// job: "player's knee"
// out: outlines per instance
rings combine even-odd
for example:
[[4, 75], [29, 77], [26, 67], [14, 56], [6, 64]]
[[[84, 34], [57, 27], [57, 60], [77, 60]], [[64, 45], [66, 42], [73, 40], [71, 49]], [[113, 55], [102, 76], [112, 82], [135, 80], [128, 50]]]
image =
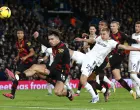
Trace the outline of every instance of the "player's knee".
[[35, 69], [37, 65], [35, 64], [33, 64], [30, 69]]
[[86, 81], [82, 79], [80, 79], [80, 83], [84, 86], [86, 85]]
[[115, 80], [119, 81], [121, 78], [122, 77], [116, 77]]
[[61, 96], [62, 92], [63, 91], [55, 90], [54, 91], [55, 95], [60, 96]]
[[80, 83], [84, 86], [86, 85], [87, 81], [87, 79], [85, 75], [81, 75], [80, 79]]

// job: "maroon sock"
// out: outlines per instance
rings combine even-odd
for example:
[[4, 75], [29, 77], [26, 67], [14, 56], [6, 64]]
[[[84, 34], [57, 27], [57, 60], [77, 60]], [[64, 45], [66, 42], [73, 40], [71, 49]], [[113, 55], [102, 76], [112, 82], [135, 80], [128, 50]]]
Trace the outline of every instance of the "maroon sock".
[[102, 81], [100, 82], [102, 86], [103, 85], [106, 89], [109, 89], [108, 84], [106, 82]]
[[13, 82], [11, 90], [11, 94], [14, 95], [15, 95], [16, 90], [18, 85], [18, 81], [15, 79]]
[[79, 81], [78, 88], [79, 92], [80, 91], [82, 87], [82, 85]]
[[121, 78], [121, 79], [117, 81], [123, 86], [123, 87], [129, 91], [131, 91], [132, 90], [125, 81]]

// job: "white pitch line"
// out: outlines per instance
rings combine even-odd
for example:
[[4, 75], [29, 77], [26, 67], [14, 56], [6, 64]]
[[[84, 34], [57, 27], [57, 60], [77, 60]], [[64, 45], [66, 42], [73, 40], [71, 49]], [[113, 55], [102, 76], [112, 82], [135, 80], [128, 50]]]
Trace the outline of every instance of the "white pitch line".
[[102, 109], [95, 109], [81, 108], [57, 108], [45, 107], [31, 106], [32, 107], [28, 106], [0, 106], [0, 108], [12, 108], [10, 109], [15, 108], [19, 108], [20, 110], [20, 108], [24, 109], [22, 108], [27, 109], [41, 109], [44, 110], [42, 109], [47, 110], [104, 110]]
[[31, 106], [32, 107], [28, 106], [0, 106], [0, 108], [20, 108], [24, 109], [22, 108], [27, 109], [43, 109], [56, 110], [62, 110], [60, 109], [64, 110], [68, 110], [68, 108], [55, 108], [43, 107]]

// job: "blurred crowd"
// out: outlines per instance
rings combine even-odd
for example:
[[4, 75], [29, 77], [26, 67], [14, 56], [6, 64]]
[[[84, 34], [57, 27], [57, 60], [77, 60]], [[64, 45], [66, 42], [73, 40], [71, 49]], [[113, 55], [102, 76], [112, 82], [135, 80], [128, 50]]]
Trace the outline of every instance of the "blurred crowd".
[[[32, 38], [32, 35], [34, 31], [38, 31], [40, 34], [40, 36], [46, 39], [47, 37], [47, 33], [49, 28], [55, 28], [59, 29], [62, 34], [62, 38], [61, 38], [65, 43], [69, 44], [69, 48], [76, 50], [83, 44], [79, 43], [76, 43], [74, 40], [75, 37], [80, 37], [83, 32], [88, 32], [89, 23], [90, 24], [94, 24], [98, 26], [99, 21], [101, 20], [105, 20], [109, 22], [113, 20], [116, 20], [120, 22], [121, 26], [120, 30], [126, 33], [126, 34], [130, 35], [135, 32], [134, 31], [134, 23], [140, 19], [140, 1], [138, 0], [0, 0], [0, 4], [1, 6], [6, 5], [10, 8], [12, 12], [12, 16], [8, 19], [0, 19], [0, 80], [7, 80], [5, 76], [4, 71], [6, 67], [10, 69], [11, 71], [15, 71], [16, 65], [13, 61], [13, 60], [17, 53], [16, 50], [15, 43], [17, 38], [16, 37], [16, 29], [19, 28], [23, 28], [25, 32], [25, 37], [29, 40], [31, 40], [36, 51], [35, 60], [39, 57], [38, 56], [40, 49], [40, 44], [36, 43]], [[123, 62], [121, 72], [122, 70], [122, 75], [125, 79], [129, 77], [127, 62], [127, 56], [125, 62]], [[76, 78], [77, 74], [80, 70], [78, 65], [75, 66], [75, 67], [71, 69], [71, 73], [73, 78]], [[72, 13], [63, 14], [59, 14], [57, 13], [52, 15], [48, 13], [48, 10], [51, 10], [59, 12], [60, 11], [65, 11], [74, 12]], [[106, 73], [108, 74], [111, 71], [108, 69]]]

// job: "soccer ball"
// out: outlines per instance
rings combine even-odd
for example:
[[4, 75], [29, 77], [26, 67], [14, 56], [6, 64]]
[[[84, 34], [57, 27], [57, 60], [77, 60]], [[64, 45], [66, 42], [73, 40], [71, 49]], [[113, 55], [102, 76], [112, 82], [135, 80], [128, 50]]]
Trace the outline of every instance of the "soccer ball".
[[8, 7], [4, 6], [0, 8], [0, 18], [5, 19], [10, 17], [11, 15], [11, 11]]

